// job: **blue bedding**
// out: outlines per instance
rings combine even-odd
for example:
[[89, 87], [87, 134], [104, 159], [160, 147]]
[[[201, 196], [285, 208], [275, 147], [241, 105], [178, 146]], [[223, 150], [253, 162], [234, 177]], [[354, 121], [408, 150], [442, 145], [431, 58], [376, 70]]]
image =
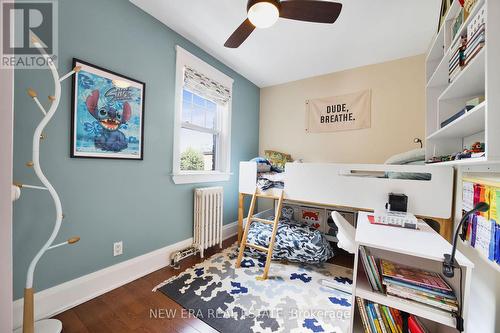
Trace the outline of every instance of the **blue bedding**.
[[[309, 263], [314, 264], [324, 262], [334, 256], [333, 250], [329, 242], [320, 231], [305, 224], [297, 222], [286, 217], [286, 206], [282, 209], [285, 217], [280, 220], [275, 241], [272, 257], [273, 260], [286, 260], [294, 262]], [[268, 248], [272, 231], [272, 225], [257, 222], [253, 222], [249, 230], [247, 242]], [[263, 253], [252, 248], [247, 248], [246, 253], [252, 256], [261, 256]]]

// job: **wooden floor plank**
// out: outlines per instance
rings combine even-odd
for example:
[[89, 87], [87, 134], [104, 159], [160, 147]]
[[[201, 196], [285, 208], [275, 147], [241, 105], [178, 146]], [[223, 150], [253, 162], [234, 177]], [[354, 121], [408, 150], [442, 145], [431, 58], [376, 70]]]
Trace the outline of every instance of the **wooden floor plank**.
[[[59, 320], [63, 323], [63, 331], [66, 332], [70, 330], [72, 331], [70, 332], [81, 333], [90, 333], [89, 331], [84, 324], [72, 309], [70, 309], [54, 317], [55, 318]], [[68, 330], [66, 330], [66, 327], [68, 327]]]
[[[188, 317], [181, 306], [161, 292], [152, 292], [153, 288], [167, 279], [180, 273], [220, 251], [219, 246], [206, 250], [204, 259], [195, 256], [187, 258], [181, 262], [181, 267], [177, 270], [171, 267], [165, 267], [77, 306], [54, 317], [62, 321], [64, 333], [125, 333], [129, 332], [136, 333], [213, 333], [217, 331], [199, 319], [192, 317]], [[335, 250], [340, 253], [328, 262], [352, 268], [353, 256], [347, 253]], [[235, 236], [223, 242], [223, 248], [230, 247], [236, 240]], [[160, 309], [164, 311], [163, 316], [158, 316]]]

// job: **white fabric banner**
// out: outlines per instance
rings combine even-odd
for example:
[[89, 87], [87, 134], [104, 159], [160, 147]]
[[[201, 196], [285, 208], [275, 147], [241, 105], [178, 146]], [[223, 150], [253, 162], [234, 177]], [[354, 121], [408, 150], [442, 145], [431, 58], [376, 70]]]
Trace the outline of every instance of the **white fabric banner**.
[[306, 131], [312, 133], [330, 132], [360, 129], [371, 127], [371, 89], [358, 92], [339, 96], [325, 98], [306, 100]]

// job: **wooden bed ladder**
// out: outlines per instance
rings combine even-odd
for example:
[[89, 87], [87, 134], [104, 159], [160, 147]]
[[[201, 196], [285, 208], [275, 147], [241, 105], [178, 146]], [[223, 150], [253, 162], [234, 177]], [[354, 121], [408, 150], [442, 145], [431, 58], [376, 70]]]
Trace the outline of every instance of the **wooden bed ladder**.
[[[271, 262], [272, 254], [282, 208], [284, 192], [282, 189], [280, 196], [267, 195], [258, 193], [258, 189], [256, 188], [252, 198], [245, 228], [241, 242], [238, 257], [236, 263], [236, 268], [240, 267], [244, 252], [246, 246], [250, 247], [262, 252], [266, 253], [267, 256], [263, 274], [264, 275], [256, 277], [257, 280], [265, 280], [268, 278], [268, 274]], [[253, 222], [269, 224], [273, 225], [271, 237], [268, 248], [263, 247], [256, 244], [248, 243], [247, 240], [248, 234], [250, 227]], [[270, 220], [254, 217], [255, 206], [257, 198], [265, 198], [279, 201], [275, 208], [275, 215], [274, 220]]]

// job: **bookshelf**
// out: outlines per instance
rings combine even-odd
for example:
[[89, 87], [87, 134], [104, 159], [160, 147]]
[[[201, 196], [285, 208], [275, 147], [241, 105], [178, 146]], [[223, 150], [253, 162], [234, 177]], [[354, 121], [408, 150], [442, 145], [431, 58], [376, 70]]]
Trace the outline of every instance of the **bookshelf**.
[[[415, 230], [370, 224], [368, 220], [368, 212], [359, 212], [358, 217], [356, 235], [356, 243], [369, 249], [372, 255], [401, 264], [420, 268], [426, 270], [441, 273], [443, 253], [450, 253], [452, 245], [421, 220], [419, 224], [419, 230]], [[423, 304], [373, 291], [367, 278], [358, 252], [355, 258], [353, 277], [354, 288], [353, 292], [351, 333], [362, 333], [363, 329], [359, 330], [361, 318], [356, 308], [355, 296], [366, 300], [403, 311], [421, 318], [432, 332], [439, 333], [457, 332], [455, 328], [456, 322], [454, 317], [448, 312]], [[473, 263], [457, 250], [456, 260], [462, 268], [463, 274], [462, 284], [460, 285], [460, 274], [458, 269], [453, 279], [445, 279], [459, 297], [460, 286], [463, 292], [463, 317], [467, 319], [468, 301]]]
[[[475, 247], [471, 246], [468, 241], [459, 240], [463, 246], [465, 252], [472, 252], [472, 255], [479, 257], [481, 260], [487, 264], [497, 272], [500, 273], [500, 265], [496, 262], [489, 259]], [[498, 178], [492, 178], [492, 179], [481, 177], [478, 178], [474, 177], [463, 176], [462, 179], [462, 183], [467, 182], [476, 184], [480, 184], [486, 186], [498, 189], [500, 189], [500, 182]], [[461, 207], [463, 203], [463, 198], [461, 198], [459, 207]]]
[[[500, 29], [500, 2], [495, 0], [478, 0], [469, 15], [458, 29], [458, 33], [452, 37], [452, 27], [462, 8], [458, 0], [454, 0], [439, 31], [432, 41], [425, 60], [426, 70], [426, 161], [435, 156], [449, 155], [463, 151], [477, 141], [485, 143], [485, 154], [481, 157], [440, 162], [430, 165], [445, 165], [449, 166], [487, 164], [500, 163], [500, 131], [496, 128], [500, 122], [500, 39], [495, 35]], [[449, 79], [449, 66], [454, 47], [460, 40], [460, 36], [466, 35], [469, 25], [480, 11], [482, 12], [483, 5], [486, 13], [485, 46], [472, 58], [450, 84]], [[478, 96], [484, 96], [486, 100], [442, 128], [441, 123], [449, 118], [465, 107], [467, 101]]]

